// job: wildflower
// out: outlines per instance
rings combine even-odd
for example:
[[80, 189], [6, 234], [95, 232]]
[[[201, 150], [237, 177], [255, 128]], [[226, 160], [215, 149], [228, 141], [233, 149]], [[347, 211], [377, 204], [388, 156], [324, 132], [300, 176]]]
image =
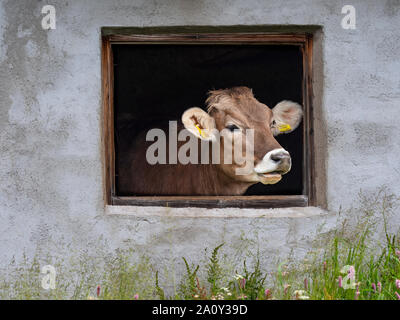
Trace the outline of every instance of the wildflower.
[[356, 287], [355, 300], [358, 300], [360, 294], [359, 287], [361, 283], [359, 281], [356, 285]]
[[247, 298], [247, 296], [243, 294], [242, 293], [239, 297], [238, 295], [238, 299], [242, 299], [243, 300]]
[[100, 285], [98, 285], [97, 288], [96, 292], [97, 296], [98, 298], [100, 294], [100, 288], [101, 290]]
[[221, 289], [222, 291], [229, 292], [229, 289], [225, 287], [222, 287]]
[[266, 289], [265, 292], [265, 299], [269, 299], [270, 295], [271, 295], [271, 291], [268, 289]]
[[197, 295], [194, 295], [194, 298], [197, 298], [195, 299], [199, 298], [199, 295], [195, 294]]
[[356, 286], [355, 280], [355, 276], [356, 272], [354, 266], [349, 266], [347, 265], [343, 267], [340, 272], [343, 274], [347, 273], [347, 276], [343, 279], [347, 280], [343, 282], [341, 278], [339, 280], [340, 283], [339, 286], [340, 287], [344, 289], [355, 289], [355, 284]]
[[284, 276], [288, 275], [288, 272], [287, 271], [283, 271], [282, 274], [282, 276]]
[[286, 295], [288, 290], [291, 286], [292, 285], [286, 284], [285, 283], [284, 290], [284, 294]]
[[232, 276], [237, 280], [239, 280], [245, 278], [241, 275], [239, 274], [234, 275], [236, 276]]
[[138, 300], [139, 298], [139, 294], [135, 294], [134, 296], [134, 300]]
[[305, 290], [308, 290], [308, 280], [306, 277], [304, 280], [304, 286]]
[[343, 287], [342, 282], [342, 276], [339, 276], [338, 279], [338, 284], [339, 288], [342, 288]]
[[399, 289], [400, 289], [400, 280], [398, 279], [395, 280], [396, 288]]
[[355, 278], [355, 270], [354, 266], [350, 266], [348, 271], [349, 279], [354, 280]]
[[377, 284], [379, 294], [380, 292], [381, 294], [382, 287], [381, 282], [378, 282]]
[[221, 294], [217, 294], [216, 298], [218, 299], [216, 300], [224, 300], [224, 296]]
[[295, 297], [295, 299], [300, 300], [308, 300], [310, 297], [306, 295], [306, 291], [302, 290], [296, 290], [294, 291]]
[[374, 291], [375, 294], [376, 292], [376, 287], [375, 283], [372, 283], [372, 288]]
[[243, 278], [239, 280], [239, 284], [241, 289], [244, 289], [245, 288], [246, 280], [247, 279]]
[[400, 260], [400, 250], [396, 250], [395, 253], [398, 257]]
[[233, 294], [230, 292], [228, 292], [227, 295], [230, 296]]
[[395, 292], [395, 294], [398, 300], [400, 300], [400, 294], [397, 292]]

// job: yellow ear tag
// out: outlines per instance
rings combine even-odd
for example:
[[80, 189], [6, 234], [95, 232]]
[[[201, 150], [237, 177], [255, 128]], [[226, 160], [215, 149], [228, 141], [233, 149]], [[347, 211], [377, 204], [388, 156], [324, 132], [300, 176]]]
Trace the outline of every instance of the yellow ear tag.
[[204, 136], [203, 132], [199, 126], [200, 125], [196, 125], [194, 126], [198, 129], [200, 136], [204, 137]]
[[291, 130], [291, 126], [288, 124], [281, 124], [283, 125], [279, 125], [279, 131], [282, 132], [286, 132]]

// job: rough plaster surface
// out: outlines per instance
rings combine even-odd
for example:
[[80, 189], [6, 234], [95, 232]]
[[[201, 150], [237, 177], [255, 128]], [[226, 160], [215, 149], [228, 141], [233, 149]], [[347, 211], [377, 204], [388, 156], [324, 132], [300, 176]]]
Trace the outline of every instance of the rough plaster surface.
[[[398, 122], [400, 99], [400, 3], [396, 1], [351, 1], [357, 11], [357, 30], [341, 29], [341, 8], [345, 3], [341, 1], [235, 1], [146, 1], [8, 1], [0, 0], [0, 265], [5, 266], [13, 256], [20, 257], [22, 253], [49, 252], [55, 256], [64, 254], [62, 246], [67, 245], [69, 254], [86, 250], [94, 256], [100, 252], [129, 247], [148, 254], [160, 265], [169, 259], [179, 259], [184, 255], [194, 260], [205, 247], [214, 247], [223, 241], [228, 244], [224, 250], [228, 255], [234, 247], [239, 248], [242, 236], [259, 243], [265, 267], [271, 267], [277, 258], [284, 259], [290, 255], [301, 257], [309, 250], [318, 233], [328, 232], [334, 227], [335, 213], [340, 206], [347, 207], [352, 205], [360, 188], [371, 194], [384, 185], [392, 192], [400, 195], [400, 150]], [[299, 209], [281, 210], [247, 210], [251, 217], [241, 217], [245, 211], [238, 209], [189, 209], [192, 215], [198, 212], [205, 217], [195, 218], [181, 214], [185, 209], [136, 208], [130, 211], [145, 214], [121, 215], [116, 208], [106, 209], [104, 205], [102, 179], [100, 38], [100, 27], [108, 26], [240, 25], [269, 24], [320, 25], [324, 28], [316, 43], [315, 53], [314, 80], [316, 119], [317, 178], [320, 184], [326, 183], [325, 197], [330, 213], [311, 208], [300, 213]], [[57, 30], [41, 30], [41, 7], [46, 4], [54, 4], [57, 15]], [[145, 216], [152, 210], [158, 214]], [[224, 217], [211, 217], [220, 214]]]

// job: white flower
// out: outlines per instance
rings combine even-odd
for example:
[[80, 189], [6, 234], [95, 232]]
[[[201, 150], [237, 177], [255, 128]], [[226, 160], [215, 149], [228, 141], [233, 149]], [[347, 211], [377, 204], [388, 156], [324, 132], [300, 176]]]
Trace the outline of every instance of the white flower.
[[308, 300], [310, 297], [306, 295], [307, 292], [303, 290], [295, 290], [294, 292], [296, 299], [301, 300]]
[[304, 295], [302, 294], [307, 293], [303, 290], [296, 290], [294, 291], [295, 295]]
[[237, 274], [233, 277], [237, 280], [245, 278], [241, 275], [239, 274], [238, 274]]

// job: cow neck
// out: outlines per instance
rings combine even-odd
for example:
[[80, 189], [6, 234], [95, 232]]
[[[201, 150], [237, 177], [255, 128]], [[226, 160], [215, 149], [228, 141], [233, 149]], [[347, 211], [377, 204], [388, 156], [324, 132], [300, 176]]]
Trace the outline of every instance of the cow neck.
[[252, 183], [246, 182], [237, 181], [227, 175], [220, 169], [218, 165], [214, 164], [209, 164], [207, 165], [201, 165], [201, 169], [193, 171], [197, 176], [194, 181], [202, 181], [202, 184], [197, 184], [196, 193], [199, 194], [204, 194], [204, 190], [212, 190], [209, 195], [242, 195]]

